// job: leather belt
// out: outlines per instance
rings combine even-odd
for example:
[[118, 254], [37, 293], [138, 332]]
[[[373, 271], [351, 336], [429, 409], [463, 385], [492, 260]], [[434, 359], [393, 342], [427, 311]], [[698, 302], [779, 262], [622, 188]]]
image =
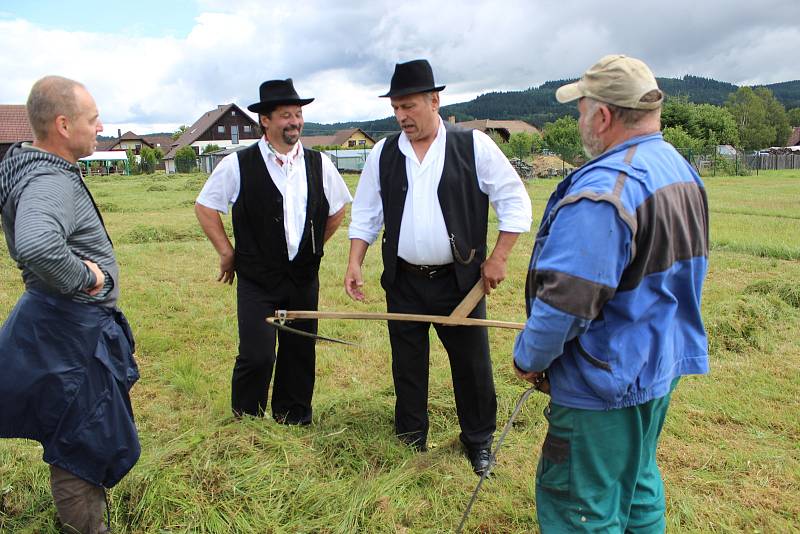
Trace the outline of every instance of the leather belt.
[[409, 263], [401, 258], [397, 257], [397, 263], [399, 268], [407, 272], [430, 279], [435, 279], [444, 276], [453, 270], [453, 264], [435, 265], [417, 265]]

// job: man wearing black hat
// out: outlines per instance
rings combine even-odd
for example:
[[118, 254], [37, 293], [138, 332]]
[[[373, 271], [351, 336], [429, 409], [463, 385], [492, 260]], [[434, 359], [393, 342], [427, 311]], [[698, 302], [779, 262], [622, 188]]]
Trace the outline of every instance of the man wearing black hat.
[[[302, 107], [314, 100], [299, 98], [291, 79], [266, 81], [260, 87], [260, 101], [247, 107], [258, 114], [265, 135], [251, 146], [225, 157], [212, 173], [197, 199], [195, 211], [202, 228], [220, 256], [220, 282], [231, 284], [238, 273], [237, 302], [239, 349], [232, 375], [232, 409], [235, 415], [263, 415], [266, 410], [268, 389], [274, 366], [275, 372], [272, 399], [272, 415], [276, 421], [288, 424], [310, 424], [312, 417], [311, 403], [315, 377], [315, 345], [312, 339], [283, 332], [277, 333], [278, 351], [275, 355], [276, 332], [263, 320], [278, 308], [316, 310], [319, 290], [318, 272], [324, 244], [339, 226], [344, 216], [346, 204], [352, 200], [346, 185], [330, 160], [320, 152], [303, 147], [299, 141], [303, 125]], [[227, 212], [229, 204], [233, 204], [232, 221], [236, 247], [231, 246], [219, 214]], [[293, 326], [316, 334], [316, 321], [296, 321]]]
[[[480, 278], [487, 294], [505, 278], [506, 261], [519, 233], [528, 231], [531, 223], [531, 202], [522, 182], [498, 147], [482, 132], [451, 128], [438, 116], [440, 86], [436, 86], [430, 64], [424, 59], [396, 65], [388, 94], [402, 132], [380, 141], [371, 151], [358, 184], [349, 231], [351, 242], [349, 263], [345, 277], [345, 290], [353, 299], [364, 300], [361, 266], [368, 247], [385, 225], [382, 246], [384, 270], [381, 281], [386, 293], [388, 312], [449, 315]], [[475, 472], [480, 475], [488, 468], [492, 437], [496, 427], [496, 403], [486, 327], [446, 327], [434, 326], [449, 356], [462, 441]], [[427, 397], [429, 368], [429, 323], [389, 321], [393, 377], [396, 391], [395, 432], [401, 440], [418, 449], [425, 450], [428, 430]], [[495, 246], [488, 258], [486, 238], [490, 202], [498, 215], [499, 235]], [[485, 319], [485, 298], [469, 316]]]

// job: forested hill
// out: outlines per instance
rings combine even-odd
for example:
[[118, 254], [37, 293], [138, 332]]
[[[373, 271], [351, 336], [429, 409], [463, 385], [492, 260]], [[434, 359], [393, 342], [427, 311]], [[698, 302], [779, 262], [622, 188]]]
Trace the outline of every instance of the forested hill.
[[[521, 91], [493, 92], [484, 94], [470, 101], [442, 107], [441, 112], [442, 117], [455, 116], [458, 122], [477, 119], [520, 119], [540, 127], [564, 115], [570, 114], [577, 117], [577, 110], [575, 104], [561, 105], [555, 99], [555, 92], [558, 87], [573, 80], [557, 80], [546, 82], [540, 86]], [[736, 85], [707, 78], [687, 75], [682, 78], [657, 78], [660, 87], [668, 96], [678, 96], [685, 95], [690, 102], [723, 105], [730, 94], [738, 89]], [[357, 127], [377, 137], [381, 137], [387, 132], [398, 130], [394, 117], [390, 116], [380, 120], [329, 124], [307, 123], [303, 132], [309, 135], [348, 128]], [[765, 85], [787, 109], [800, 107], [800, 80]]]

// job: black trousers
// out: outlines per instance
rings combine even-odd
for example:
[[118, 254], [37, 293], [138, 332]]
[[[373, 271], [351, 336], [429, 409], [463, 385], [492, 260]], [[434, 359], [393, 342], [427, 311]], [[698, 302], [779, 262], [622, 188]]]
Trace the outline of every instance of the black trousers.
[[[449, 357], [457, 412], [461, 429], [460, 439], [467, 448], [490, 447], [495, 429], [497, 405], [492, 373], [487, 328], [433, 325]], [[392, 351], [392, 369], [396, 395], [395, 418], [395, 432], [401, 440], [419, 447], [425, 446], [429, 425], [427, 406], [429, 373], [429, 335], [430, 323], [387, 321]], [[388, 312], [442, 315], [449, 315], [468, 292], [459, 289], [455, 275], [452, 271], [439, 278], [433, 279], [398, 269], [394, 283], [385, 287]], [[476, 318], [486, 318], [486, 306], [484, 298], [469, 316]]]
[[[237, 306], [239, 341], [239, 352], [233, 369], [231, 402], [234, 414], [260, 416], [266, 412], [269, 384], [275, 369], [272, 399], [272, 414], [277, 421], [292, 424], [310, 424], [312, 417], [311, 403], [315, 379], [315, 340], [277, 330], [266, 323], [265, 318], [273, 315], [276, 309], [305, 310], [316, 310], [318, 305], [319, 282], [317, 278], [306, 285], [298, 285], [288, 278], [276, 287], [268, 291], [246, 278], [238, 277], [237, 288]], [[317, 320], [292, 321], [292, 328], [317, 333]], [[276, 359], [276, 337], [278, 347]]]

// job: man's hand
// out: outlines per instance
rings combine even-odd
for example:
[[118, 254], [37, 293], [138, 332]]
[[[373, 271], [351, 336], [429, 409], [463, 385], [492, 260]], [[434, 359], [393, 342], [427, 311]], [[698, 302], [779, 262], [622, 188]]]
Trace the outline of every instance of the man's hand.
[[550, 394], [550, 385], [545, 372], [543, 371], [538, 372], [534, 371], [527, 372], [520, 369], [512, 358], [512, 366], [517, 377], [533, 384], [536, 389], [546, 394]]
[[484, 283], [484, 291], [487, 295], [491, 293], [491, 290], [496, 288], [506, 277], [506, 262], [496, 258], [494, 256], [490, 256], [481, 266], [481, 276]]
[[506, 277], [506, 264], [511, 251], [519, 235], [518, 233], [499, 231], [498, 238], [496, 244], [492, 252], [481, 266], [481, 276], [484, 283], [484, 291], [487, 295], [501, 283]]
[[195, 212], [202, 229], [209, 239], [220, 257], [220, 271], [217, 280], [230, 285], [233, 284], [235, 274], [234, 269], [234, 250], [227, 235], [219, 213], [215, 210], [198, 203], [195, 203]]
[[95, 285], [93, 287], [82, 290], [91, 296], [95, 296], [101, 291], [104, 286], [105, 280], [105, 276], [104, 274], [97, 264], [88, 260], [82, 260], [87, 265], [91, 272], [95, 275], [96, 281]]
[[232, 285], [235, 277], [234, 264], [234, 253], [232, 250], [220, 255], [220, 272], [217, 280], [227, 284]]
[[362, 271], [362, 266], [369, 244], [364, 240], [357, 238], [352, 238], [351, 242], [347, 269], [344, 280], [344, 285], [346, 293], [354, 300], [363, 301], [365, 296], [361, 289], [364, 285]]
[[361, 288], [363, 287], [363, 280], [361, 266], [354, 263], [349, 263], [345, 276], [344, 283], [345, 291], [353, 300], [362, 301], [364, 300], [365, 296]]

